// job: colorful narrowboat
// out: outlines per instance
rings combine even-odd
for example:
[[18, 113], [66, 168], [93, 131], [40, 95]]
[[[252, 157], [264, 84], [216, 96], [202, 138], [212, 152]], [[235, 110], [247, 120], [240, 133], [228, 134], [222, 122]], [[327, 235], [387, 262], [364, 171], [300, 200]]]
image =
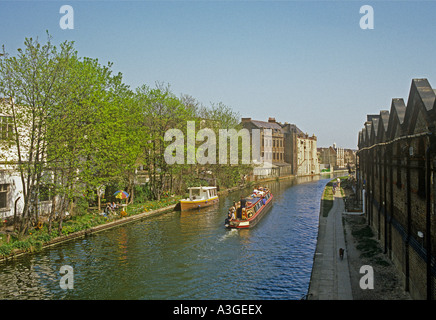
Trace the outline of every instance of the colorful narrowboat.
[[250, 196], [245, 198], [241, 197], [241, 200], [229, 209], [229, 217], [225, 221], [225, 226], [228, 228], [236, 228], [240, 229], [245, 228], [251, 228], [255, 226], [267, 212], [271, 208], [273, 199], [273, 195], [268, 188], [259, 187], [253, 191], [253, 192]]

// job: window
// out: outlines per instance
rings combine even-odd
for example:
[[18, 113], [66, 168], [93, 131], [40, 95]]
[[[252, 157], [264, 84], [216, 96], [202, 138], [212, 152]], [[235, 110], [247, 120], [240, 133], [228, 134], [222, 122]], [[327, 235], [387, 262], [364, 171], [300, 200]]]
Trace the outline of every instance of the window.
[[4, 208], [8, 208], [8, 201], [9, 184], [0, 184], [0, 209]]
[[8, 116], [0, 116], [0, 138], [1, 140], [12, 139], [13, 133], [13, 121], [12, 117]]
[[200, 190], [198, 189], [191, 189], [191, 195], [194, 196], [200, 196]]
[[53, 177], [48, 172], [44, 172], [41, 177], [40, 182], [38, 188], [38, 201], [51, 201], [52, 199], [52, 194], [51, 194], [53, 190], [52, 188], [53, 182]]
[[43, 184], [42, 183], [39, 187], [39, 189], [38, 200], [42, 202], [45, 201], [50, 201], [52, 198], [50, 194], [50, 189], [49, 185]]

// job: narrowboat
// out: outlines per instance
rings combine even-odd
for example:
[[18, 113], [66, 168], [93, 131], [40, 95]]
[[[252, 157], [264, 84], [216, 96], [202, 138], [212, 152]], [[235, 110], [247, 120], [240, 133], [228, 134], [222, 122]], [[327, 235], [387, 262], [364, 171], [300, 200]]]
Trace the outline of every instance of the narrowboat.
[[229, 217], [225, 221], [225, 226], [228, 228], [236, 228], [240, 229], [245, 228], [251, 228], [255, 226], [267, 212], [270, 208], [272, 206], [273, 196], [269, 189], [260, 187], [260, 188], [254, 190], [250, 196], [245, 198], [241, 197], [241, 200], [229, 209]]
[[218, 203], [219, 201], [218, 195], [216, 187], [209, 187], [202, 186], [198, 187], [194, 187], [188, 188], [189, 192], [189, 197], [185, 199], [180, 199], [180, 207], [181, 211], [183, 211], [202, 208]]

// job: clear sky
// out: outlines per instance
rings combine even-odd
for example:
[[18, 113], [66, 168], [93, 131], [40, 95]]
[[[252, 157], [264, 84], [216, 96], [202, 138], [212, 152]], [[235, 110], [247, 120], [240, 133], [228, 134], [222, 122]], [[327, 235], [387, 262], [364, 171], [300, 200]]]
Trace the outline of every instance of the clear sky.
[[[389, 109], [392, 98], [402, 98], [407, 102], [412, 78], [427, 78], [432, 86], [436, 86], [436, 1], [229, 1], [0, 1], [0, 44], [5, 46], [7, 52], [14, 55], [23, 44], [25, 37], [38, 37], [44, 43], [46, 29], [52, 36], [55, 43], [73, 39], [80, 56], [98, 58], [101, 63], [114, 62], [113, 69], [123, 73], [125, 82], [133, 88], [146, 84], [153, 87], [157, 81], [170, 84], [175, 95], [188, 94], [206, 105], [221, 102], [231, 107], [242, 116], [260, 120], [275, 117], [277, 121], [294, 123], [303, 131], [318, 136], [318, 146], [328, 146], [335, 142], [339, 147], [356, 148], [358, 133], [366, 119], [366, 115]], [[371, 5], [374, 10], [374, 30], [361, 30], [359, 23], [362, 15], [359, 10], [362, 5]], [[61, 30], [59, 22], [63, 15], [59, 12], [61, 5], [70, 5], [74, 10], [74, 29]]]

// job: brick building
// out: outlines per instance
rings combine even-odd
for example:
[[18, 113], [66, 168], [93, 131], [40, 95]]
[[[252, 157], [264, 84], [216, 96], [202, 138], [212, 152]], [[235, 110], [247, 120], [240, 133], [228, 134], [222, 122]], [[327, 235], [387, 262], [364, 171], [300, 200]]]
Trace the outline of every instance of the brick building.
[[338, 169], [342, 169], [355, 166], [356, 158], [355, 151], [351, 149], [348, 149], [337, 147], [335, 142], [332, 146], [326, 147], [322, 147], [318, 148], [318, 152], [319, 162], [323, 167]]
[[[244, 128], [249, 130], [252, 140], [253, 138], [252, 130], [257, 128], [260, 132], [258, 144], [260, 147], [260, 155], [261, 159], [255, 159], [259, 161], [263, 160], [272, 164], [271, 168], [264, 172], [263, 175], [276, 176], [283, 176], [292, 174], [290, 164], [285, 161], [285, 156], [284, 133], [280, 124], [275, 121], [275, 118], [269, 118], [267, 122], [257, 120], [253, 120], [250, 118], [242, 118], [241, 123]], [[267, 135], [266, 130], [271, 130], [271, 136]], [[265, 138], [266, 136], [270, 138]]]
[[436, 272], [435, 262], [436, 244], [435, 191], [434, 179], [436, 163], [436, 128], [436, 100], [435, 91], [426, 79], [413, 79], [407, 103], [402, 99], [392, 99], [390, 111], [384, 109], [377, 115], [369, 115], [358, 137], [358, 160], [357, 177], [360, 190], [365, 189], [364, 195], [366, 221], [373, 229], [385, 252], [395, 265], [401, 275], [405, 290], [410, 292], [412, 297], [418, 299], [434, 299]]
[[293, 175], [303, 176], [310, 175], [315, 175], [320, 173], [320, 170], [317, 153], [317, 137], [314, 135], [310, 136], [306, 133], [303, 133], [296, 125], [286, 122], [284, 123], [279, 123], [284, 134], [285, 156], [285, 161], [291, 165]]
[[[276, 122], [274, 118], [269, 118], [268, 122], [256, 120], [252, 120], [251, 118], [242, 118], [242, 123], [243, 127], [247, 129], [251, 132], [251, 130], [256, 129], [260, 129], [260, 154], [266, 161], [270, 161], [274, 163], [285, 163], [284, 152], [284, 136], [282, 131], [282, 127]], [[271, 130], [272, 139], [264, 139], [265, 128]], [[269, 144], [271, 145], [265, 145], [265, 143]]]
[[[242, 118], [242, 126], [250, 131], [253, 129], [260, 129], [260, 136], [261, 156], [267, 161], [271, 161], [274, 166], [279, 168], [280, 175], [314, 175], [319, 174], [319, 166], [317, 154], [317, 148], [316, 143], [317, 139], [315, 135], [309, 136], [301, 131], [295, 124], [290, 124], [286, 122], [283, 124], [270, 117], [267, 122], [256, 120], [249, 118]], [[272, 129], [272, 138], [270, 142], [265, 142], [264, 137], [264, 129]], [[271, 145], [265, 147], [265, 143], [270, 143]]]

